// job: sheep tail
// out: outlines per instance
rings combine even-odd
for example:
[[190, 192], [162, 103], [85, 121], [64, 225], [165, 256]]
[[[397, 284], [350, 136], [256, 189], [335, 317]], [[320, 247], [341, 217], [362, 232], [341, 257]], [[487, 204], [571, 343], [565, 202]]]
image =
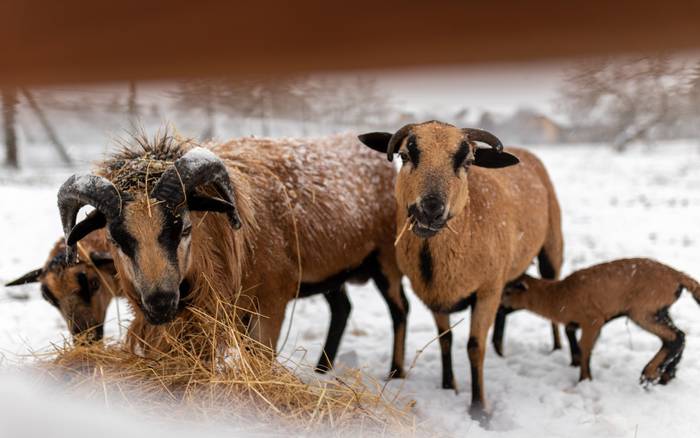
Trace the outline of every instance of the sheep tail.
[[700, 305], [700, 284], [698, 281], [684, 273], [679, 272], [679, 277], [680, 285], [692, 294], [696, 302]]

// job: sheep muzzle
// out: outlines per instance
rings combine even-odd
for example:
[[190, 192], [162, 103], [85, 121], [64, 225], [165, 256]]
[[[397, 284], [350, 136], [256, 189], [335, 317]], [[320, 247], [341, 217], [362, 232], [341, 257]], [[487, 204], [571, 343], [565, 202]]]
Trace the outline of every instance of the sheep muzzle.
[[408, 214], [413, 225], [412, 230], [416, 235], [422, 238], [428, 238], [434, 236], [445, 227], [449, 218], [447, 213], [445, 201], [441, 197], [433, 195], [429, 195], [417, 203], [411, 204], [408, 208]]

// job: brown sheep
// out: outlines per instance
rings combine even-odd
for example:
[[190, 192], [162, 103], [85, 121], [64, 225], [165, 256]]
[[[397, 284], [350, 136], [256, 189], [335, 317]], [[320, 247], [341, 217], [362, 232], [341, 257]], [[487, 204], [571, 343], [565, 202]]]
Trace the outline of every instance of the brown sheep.
[[561, 281], [536, 279], [526, 275], [507, 286], [503, 299], [504, 304], [516, 309], [525, 308], [551, 320], [565, 324], [573, 330], [581, 328], [582, 332], [580, 341], [581, 357], [580, 380], [591, 379], [590, 360], [592, 350], [603, 326], [615, 318], [626, 316], [645, 330], [659, 337], [663, 346], [645, 367], [640, 378], [641, 383], [658, 383], [665, 384], [673, 378], [684, 348], [684, 333], [675, 326], [668, 312], [669, 308], [679, 297], [683, 289], [689, 290], [700, 305], [700, 284], [689, 276], [661, 263], [644, 258], [618, 260], [597, 265], [577, 271]]
[[[69, 249], [89, 230], [106, 226], [122, 288], [137, 313], [129, 331], [128, 341], [134, 350], [146, 353], [168, 350], [166, 334], [187, 333], [196, 314], [217, 315], [219, 299], [243, 309], [240, 320], [254, 338], [275, 349], [288, 302], [300, 295], [328, 290], [343, 294], [342, 282], [358, 277], [373, 277], [389, 306], [394, 324], [393, 376], [402, 376], [407, 304], [402, 288], [393, 245], [395, 230], [390, 191], [396, 173], [390, 164], [378, 165], [369, 160], [369, 152], [350, 136], [337, 136], [311, 141], [244, 138], [201, 147], [166, 136], [152, 142], [142, 139], [98, 166], [97, 175], [74, 175], [59, 190], [59, 206]], [[83, 204], [91, 204], [101, 213], [92, 220], [75, 224], [75, 214]]]
[[[460, 129], [445, 123], [432, 121], [405, 126], [395, 133], [373, 133], [360, 136], [361, 141], [373, 149], [386, 153], [390, 161], [395, 153], [400, 154], [403, 164], [396, 181], [397, 225], [400, 231], [410, 223], [412, 233], [399, 234], [397, 256], [400, 268], [410, 279], [415, 292], [434, 313], [439, 333], [448, 332], [440, 340], [443, 363], [443, 385], [452, 383], [451, 351], [451, 336], [449, 332], [449, 313], [472, 307], [470, 336], [467, 348], [471, 366], [472, 401], [470, 414], [481, 421], [488, 417], [483, 387], [483, 365], [487, 334], [499, 307], [502, 292], [507, 281], [518, 277], [537, 255], [558, 273], [562, 258], [562, 239], [558, 204], [544, 166], [533, 154], [521, 149], [502, 150], [501, 142], [492, 134], [476, 129]], [[491, 145], [488, 149], [476, 148], [476, 141]]]
[[84, 339], [98, 341], [102, 339], [104, 322], [107, 308], [113, 297], [119, 296], [119, 289], [115, 275], [114, 266], [105, 237], [104, 231], [100, 230], [88, 235], [81, 243], [81, 257], [77, 264], [67, 264], [65, 256], [65, 241], [62, 237], [53, 247], [43, 267], [29, 272], [21, 277], [6, 284], [7, 287], [30, 283], [39, 282], [43, 298], [59, 310], [73, 336], [80, 336]]

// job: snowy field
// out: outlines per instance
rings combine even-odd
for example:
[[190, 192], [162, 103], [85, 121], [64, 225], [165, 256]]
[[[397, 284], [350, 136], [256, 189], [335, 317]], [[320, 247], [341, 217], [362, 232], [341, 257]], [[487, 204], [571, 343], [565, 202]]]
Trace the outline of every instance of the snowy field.
[[[489, 345], [485, 365], [485, 389], [494, 414], [488, 431], [469, 419], [467, 412], [470, 390], [466, 345], [469, 325], [468, 311], [452, 315], [455, 338], [453, 355], [459, 394], [441, 389], [439, 347], [434, 341], [417, 359], [405, 381], [392, 381], [389, 388], [400, 389], [404, 396], [415, 399], [418, 421], [439, 436], [536, 437], [545, 436], [580, 437], [596, 436], [616, 437], [697, 436], [700, 420], [697, 411], [700, 394], [700, 307], [685, 293], [670, 312], [678, 327], [686, 332], [686, 349], [675, 380], [668, 385], [644, 389], [637, 384], [641, 369], [660, 347], [660, 341], [621, 317], [604, 328], [591, 359], [594, 381], [578, 383], [578, 369], [570, 367], [567, 350], [553, 352], [548, 322], [523, 311], [508, 318], [504, 359], [497, 356]], [[580, 146], [533, 148], [550, 170], [563, 210], [565, 245], [564, 276], [576, 269], [616, 258], [638, 256], [656, 258], [700, 279], [700, 147], [696, 144], [671, 143], [649, 147], [637, 147], [622, 156], [602, 147]], [[32, 434], [35, 418], [42, 418], [47, 428], [58, 430], [84, 421], [89, 412], [89, 427], [69, 436], [134, 436], [166, 431], [160, 427], [127, 420], [121, 413], [109, 414], [94, 406], [75, 414], [82, 407], [55, 394], [48, 398], [30, 384], [33, 378], [4, 374], [23, 361], [32, 361], [25, 355], [62, 341], [69, 334], [57, 311], [42, 300], [37, 285], [0, 289], [0, 384], [5, 388], [0, 394], [0, 437]], [[37, 172], [12, 173], [0, 169], [0, 243], [0, 279], [3, 283], [41, 265], [51, 245], [61, 234], [55, 199], [56, 190], [69, 171], [50, 169]], [[338, 364], [361, 368], [376, 378], [383, 378], [389, 367], [391, 334], [388, 310], [374, 286], [350, 287], [353, 310], [339, 354]], [[289, 340], [283, 354], [305, 354], [309, 361], [316, 361], [326, 334], [328, 309], [322, 296], [298, 301]], [[418, 350], [437, 335], [430, 314], [420, 301], [409, 292], [411, 304], [406, 361], [408, 367]], [[109, 310], [106, 336], [119, 337], [117, 305]], [[215, 436], [218, 432], [193, 426], [170, 436]], [[119, 314], [124, 325], [129, 321], [123, 302]], [[58, 404], [67, 406], [65, 415], [52, 408]]]

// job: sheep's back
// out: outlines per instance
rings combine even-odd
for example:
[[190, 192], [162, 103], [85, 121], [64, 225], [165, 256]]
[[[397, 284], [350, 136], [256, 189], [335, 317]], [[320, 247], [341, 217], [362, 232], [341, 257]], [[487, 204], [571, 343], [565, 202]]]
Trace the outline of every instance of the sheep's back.
[[258, 268], [294, 270], [287, 275], [295, 281], [297, 269], [297, 251], [296, 242], [298, 238], [304, 282], [313, 282], [322, 280], [349, 267], [359, 265], [366, 256], [378, 247], [390, 245], [394, 237], [395, 203], [393, 192], [395, 171], [391, 164], [361, 144], [354, 135], [338, 135], [317, 139], [241, 139], [217, 147], [216, 152], [252, 181], [250, 184], [254, 202], [253, 211], [260, 230], [253, 237], [255, 250], [253, 257]]

